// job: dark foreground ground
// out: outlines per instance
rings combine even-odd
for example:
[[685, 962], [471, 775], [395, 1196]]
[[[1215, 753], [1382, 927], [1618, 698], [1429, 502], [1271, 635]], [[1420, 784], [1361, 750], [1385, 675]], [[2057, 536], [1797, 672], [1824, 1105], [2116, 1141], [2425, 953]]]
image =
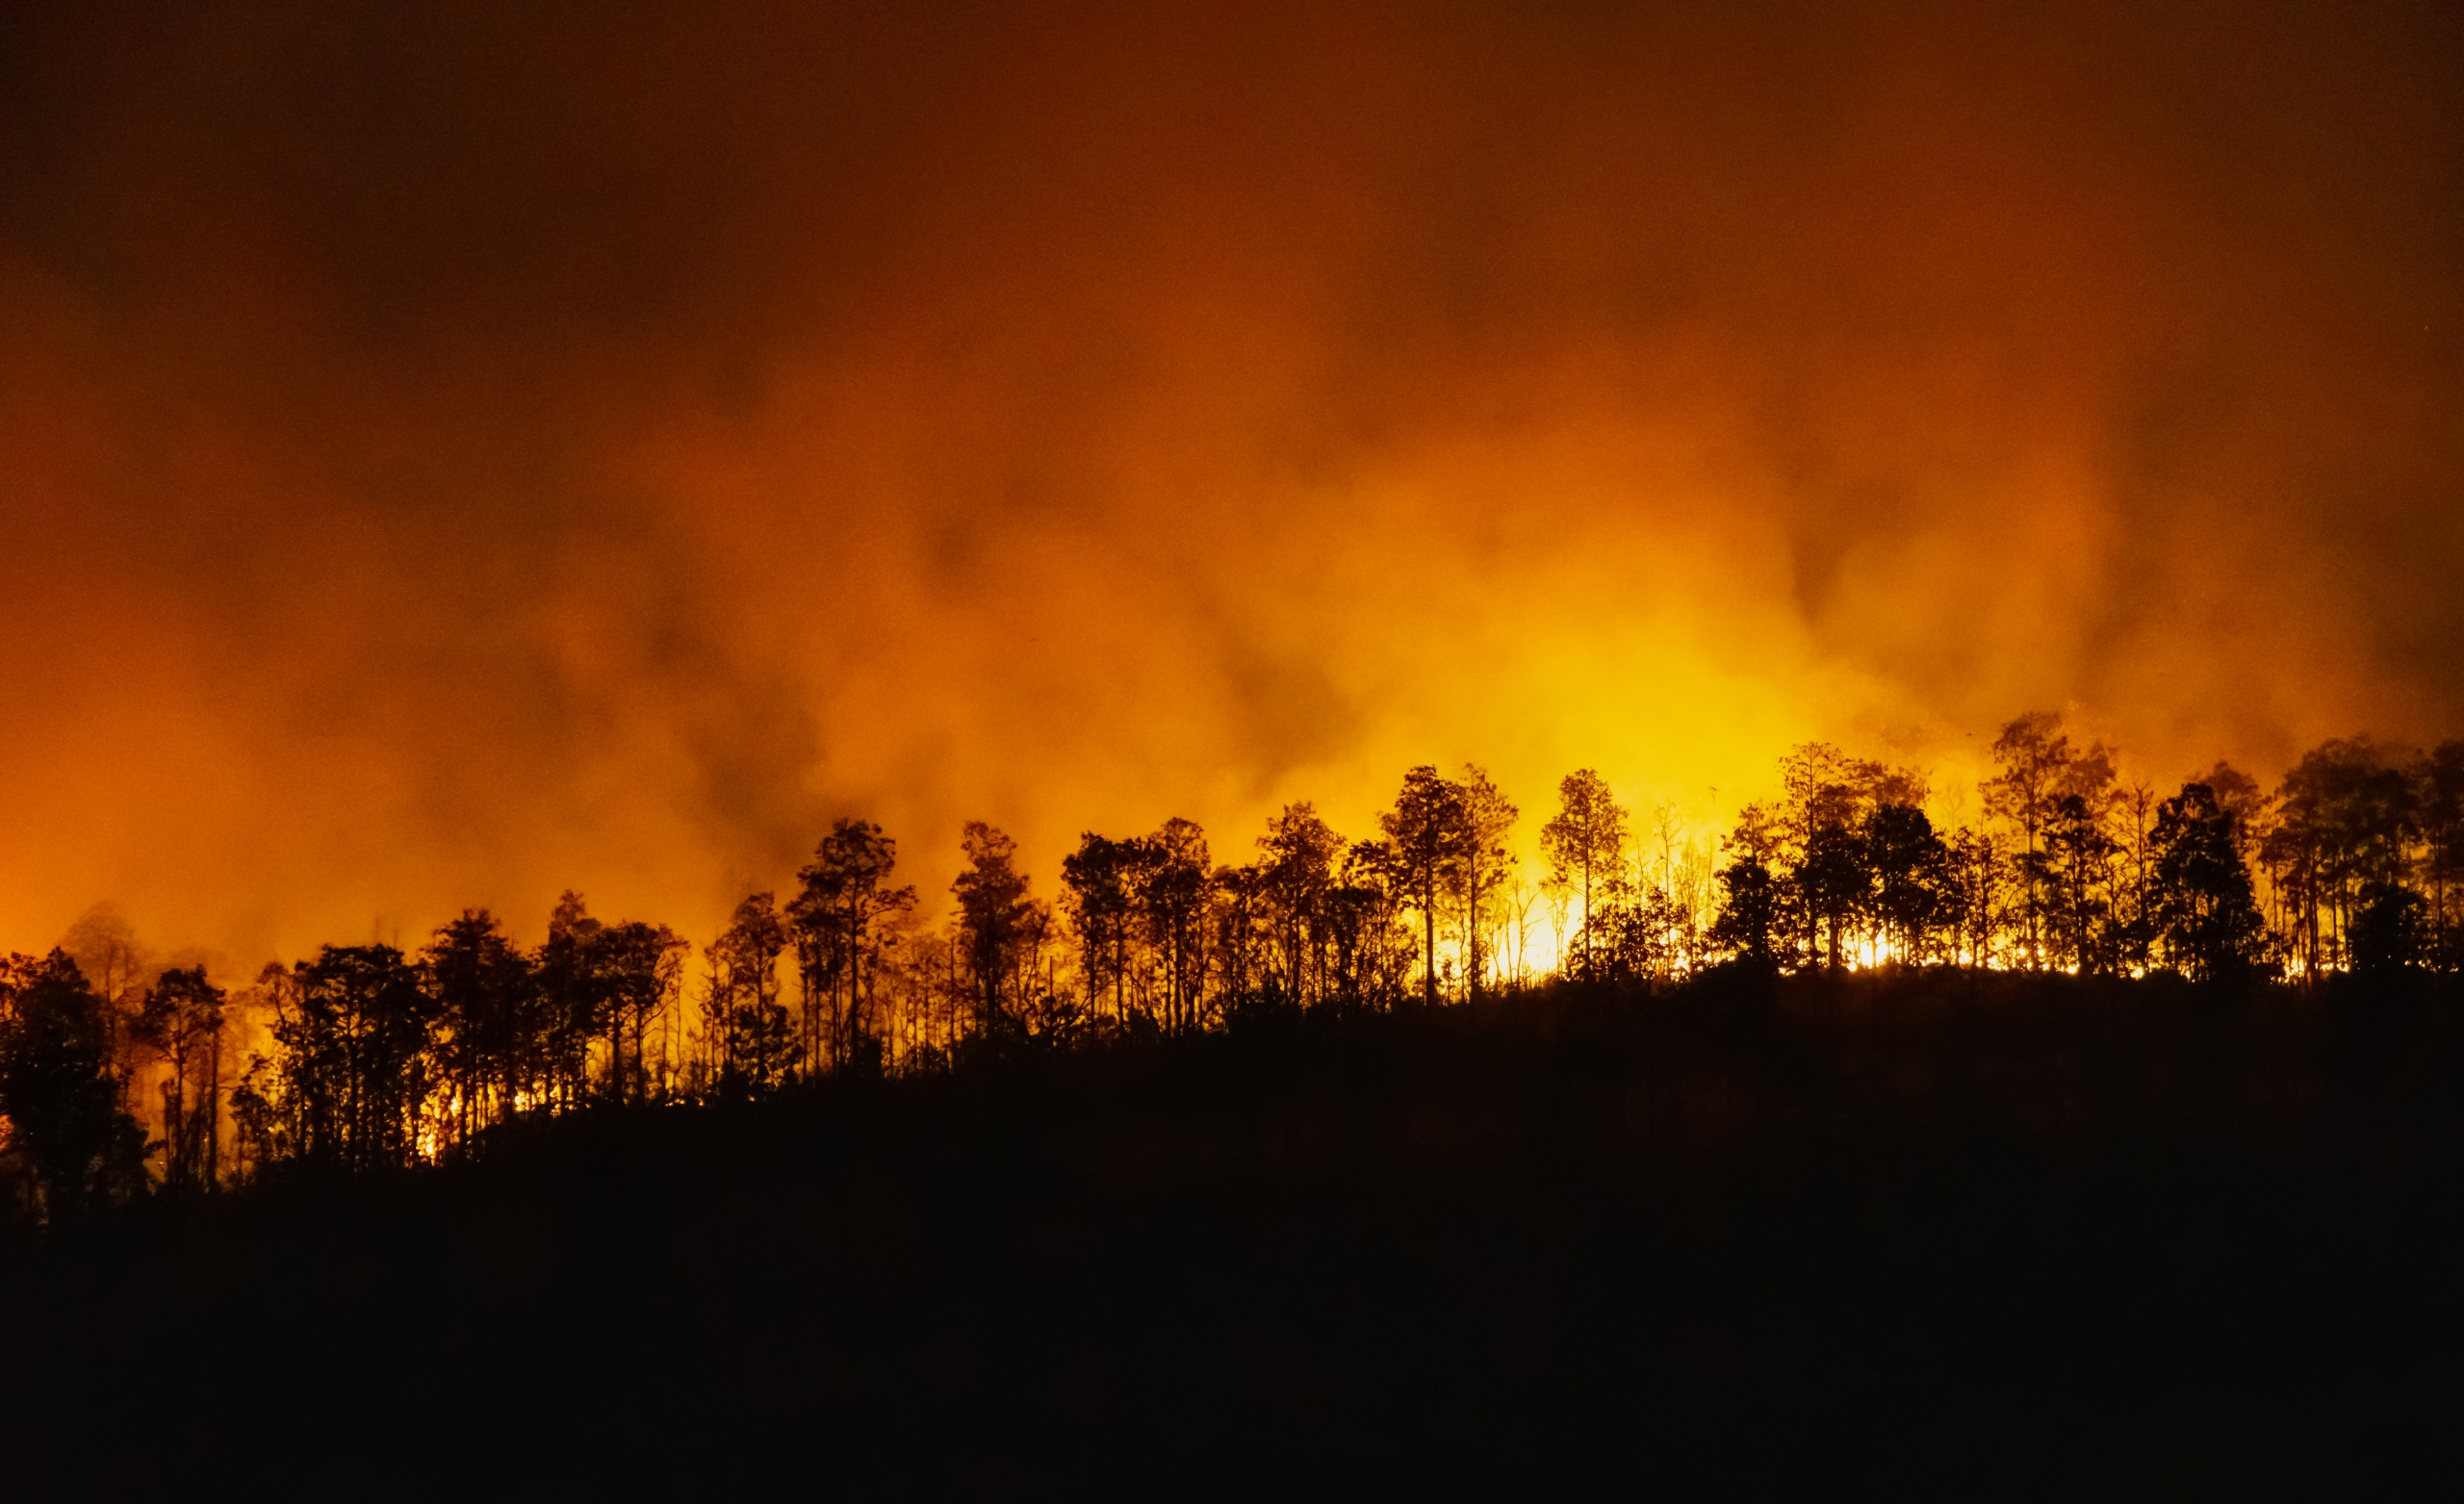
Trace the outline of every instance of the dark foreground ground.
[[1935, 978], [1704, 986], [1654, 999], [1564, 995], [1394, 1018], [1249, 1017], [1232, 1036], [1024, 1062], [743, 1109], [570, 1118], [498, 1146], [487, 1161], [391, 1185], [274, 1188], [10, 1253], [1, 1295], [0, 1456], [20, 1495], [406, 1497], [764, 1492], [994, 1495], [1132, 1489], [1156, 1496], [1645, 1491], [1665, 1496], [2197, 1498], [2452, 1496], [2464, 1465], [2464, 1007], [2431, 994], [2204, 997], [2185, 989]]

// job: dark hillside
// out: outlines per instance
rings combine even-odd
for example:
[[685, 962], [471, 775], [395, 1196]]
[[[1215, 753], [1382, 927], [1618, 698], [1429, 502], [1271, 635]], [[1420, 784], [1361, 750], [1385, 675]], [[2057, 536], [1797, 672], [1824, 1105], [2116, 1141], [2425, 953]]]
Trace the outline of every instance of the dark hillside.
[[1226, 1034], [970, 1063], [955, 1073], [792, 1094], [746, 1107], [588, 1111], [497, 1132], [475, 1160], [390, 1180], [277, 1184], [15, 1246], [7, 1274], [6, 1458], [22, 1484], [55, 1495], [247, 1491], [346, 1497], [715, 1491], [773, 1480], [836, 1494], [1036, 1492], [1108, 1481], [1172, 1497], [1274, 1490], [1489, 1492], [1602, 1478], [1703, 1493], [2092, 1497], [2341, 1494], [2453, 1475], [2464, 1395], [2464, 1025], [2443, 994], [2201, 992], [2188, 986], [1943, 973], [1758, 982], [1729, 975], [1655, 997], [1565, 990], [1427, 1014], [1245, 1013]]

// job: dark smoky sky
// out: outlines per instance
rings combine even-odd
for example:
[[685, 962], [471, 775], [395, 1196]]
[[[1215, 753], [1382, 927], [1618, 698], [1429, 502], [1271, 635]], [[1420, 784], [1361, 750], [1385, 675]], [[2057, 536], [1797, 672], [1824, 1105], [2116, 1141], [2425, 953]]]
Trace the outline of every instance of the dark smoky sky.
[[2448, 735], [2464, 710], [2464, 14], [2451, 6], [1200, 5], [338, 4], [13, 5], [0, 39], [0, 944], [43, 945], [98, 897], [155, 937], [263, 955], [424, 927], [481, 903], [534, 930], [557, 889], [703, 931], [745, 887], [782, 882], [835, 813], [882, 818], [930, 891], [946, 880], [962, 818], [1004, 823], [1044, 872], [1074, 833], [1200, 818], [1229, 859], [1280, 801], [1308, 796], [1353, 834], [1409, 763], [1482, 761], [1533, 815], [1575, 764], [1712, 820], [1805, 736], [1931, 762], [1955, 803], [1971, 748], [2018, 709], [2065, 707], [2165, 778], [2223, 753], [2269, 773], [2328, 734]]

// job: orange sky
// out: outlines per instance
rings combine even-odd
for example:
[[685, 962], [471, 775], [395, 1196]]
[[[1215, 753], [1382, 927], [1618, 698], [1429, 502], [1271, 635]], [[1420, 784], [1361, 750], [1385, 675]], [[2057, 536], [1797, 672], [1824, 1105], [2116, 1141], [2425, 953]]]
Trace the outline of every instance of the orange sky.
[[835, 813], [876, 815], [937, 893], [969, 816], [1016, 832], [1044, 890], [1073, 834], [1194, 817], [1238, 859], [1268, 809], [1306, 796], [1356, 835], [1409, 763], [1482, 761], [1535, 818], [1567, 768], [1599, 765], [1635, 803], [1676, 798], [1715, 817], [1809, 735], [1948, 769], [2016, 710], [2068, 705], [2167, 777], [2223, 753], [2268, 773], [2327, 734], [2451, 735], [2464, 705], [2464, 27], [2452, 8], [1363, 5], [400, 5], [12, 6], [0, 38], [0, 946], [39, 947], [104, 898], [158, 945], [209, 944], [244, 963], [493, 905], [534, 933], [557, 889], [704, 933], [747, 886], [783, 883]]

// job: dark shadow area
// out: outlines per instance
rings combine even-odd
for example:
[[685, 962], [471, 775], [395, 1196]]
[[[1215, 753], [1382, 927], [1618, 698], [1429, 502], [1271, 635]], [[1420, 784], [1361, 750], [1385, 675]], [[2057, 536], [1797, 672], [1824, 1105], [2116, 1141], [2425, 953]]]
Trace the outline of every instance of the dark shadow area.
[[445, 1169], [141, 1203], [110, 1222], [10, 1244], [0, 1446], [21, 1496], [247, 1491], [364, 1498], [598, 1492], [713, 1494], [776, 1483], [856, 1496], [1131, 1489], [1155, 1496], [1652, 1490], [1677, 1496], [2374, 1497], [2456, 1476], [2464, 1399], [2464, 1001], [2422, 979], [2298, 991], [1934, 971], [1768, 980], [1732, 968], [1660, 993], [1567, 988], [1434, 1011], [1251, 1010], [1220, 1033], [978, 1059], [943, 1075], [831, 1083], [737, 1107], [601, 1109], [506, 1125]]

